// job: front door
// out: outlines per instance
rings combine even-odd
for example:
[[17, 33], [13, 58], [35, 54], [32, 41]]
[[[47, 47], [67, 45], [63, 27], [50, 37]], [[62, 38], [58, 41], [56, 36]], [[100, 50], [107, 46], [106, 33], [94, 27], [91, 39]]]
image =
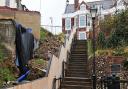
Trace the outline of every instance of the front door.
[[79, 40], [86, 40], [87, 38], [86, 37], [86, 33], [84, 32], [79, 32]]

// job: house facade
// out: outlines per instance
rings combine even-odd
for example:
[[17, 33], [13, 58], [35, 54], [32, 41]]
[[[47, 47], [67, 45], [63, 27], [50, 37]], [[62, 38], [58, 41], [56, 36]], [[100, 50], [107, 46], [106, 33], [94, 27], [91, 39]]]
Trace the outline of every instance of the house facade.
[[12, 8], [18, 8], [20, 11], [22, 8], [21, 0], [0, 0], [0, 6], [4, 6]]
[[99, 21], [102, 19], [104, 19], [104, 17], [114, 15], [112, 14], [116, 14], [116, 12], [119, 12], [126, 9], [128, 6], [128, 0], [103, 0], [91, 2], [84, 2], [84, 0], [83, 1], [79, 3], [79, 0], [74, 0], [74, 4], [71, 4], [67, 3], [66, 6], [65, 11], [62, 17], [62, 32], [64, 32], [66, 34], [71, 34], [69, 33], [73, 30], [76, 30], [77, 36], [78, 39], [81, 40], [85, 40], [90, 37], [90, 34], [92, 34], [92, 22], [90, 12], [90, 7], [94, 6], [95, 4], [95, 6], [98, 10], [97, 13], [97, 17], [99, 18], [96, 18], [95, 25], [95, 27], [96, 33], [97, 35], [100, 30], [99, 25]]
[[[110, 10], [114, 5], [115, 1], [113, 0], [105, 0], [90, 2], [85, 2], [84, 0], [81, 2], [78, 1], [80, 0], [74, 0], [74, 4], [71, 4], [67, 3], [66, 6], [65, 11], [62, 17], [62, 32], [64, 32], [66, 34], [71, 34], [69, 33], [73, 30], [76, 30], [77, 36], [78, 39], [81, 40], [87, 40], [85, 39], [89, 38], [90, 34], [89, 34], [91, 30], [92, 32], [92, 20], [90, 12], [90, 8], [94, 6], [98, 9], [97, 13], [98, 19], [95, 20], [97, 20], [96, 24], [97, 26], [99, 22], [98, 21], [106, 15], [110, 14], [109, 10], [110, 12]], [[107, 14], [106, 12], [107, 10]]]
[[82, 40], [86, 40], [88, 37], [89, 30], [90, 30], [92, 26], [91, 25], [91, 21], [92, 23], [89, 9], [89, 7], [83, 0], [80, 4], [79, 1], [80, 0], [74, 0], [74, 4], [67, 4], [67, 5], [65, 9], [65, 11], [62, 17], [62, 31], [66, 34], [71, 34], [69, 33], [73, 30], [76, 30], [77, 35], [77, 39]]

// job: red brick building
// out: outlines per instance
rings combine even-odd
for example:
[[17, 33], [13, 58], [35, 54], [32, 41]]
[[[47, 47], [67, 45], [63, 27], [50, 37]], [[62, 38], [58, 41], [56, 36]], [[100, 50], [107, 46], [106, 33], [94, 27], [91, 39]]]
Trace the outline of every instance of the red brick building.
[[92, 27], [91, 24], [92, 23], [91, 18], [89, 6], [83, 1], [80, 3], [79, 4], [79, 0], [74, 0], [74, 4], [67, 4], [65, 10], [65, 11], [62, 18], [62, 30], [65, 34], [69, 34], [71, 31], [72, 30], [76, 30], [77, 34], [77, 38], [80, 40], [86, 40], [89, 36], [89, 29], [90, 31]]

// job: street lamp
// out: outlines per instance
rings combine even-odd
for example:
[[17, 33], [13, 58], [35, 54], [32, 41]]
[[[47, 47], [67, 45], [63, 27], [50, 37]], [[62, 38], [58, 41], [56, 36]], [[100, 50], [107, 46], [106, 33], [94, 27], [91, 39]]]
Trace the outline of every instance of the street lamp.
[[93, 76], [92, 74], [93, 82], [93, 89], [96, 89], [96, 67], [95, 54], [96, 47], [95, 36], [95, 20], [97, 13], [97, 9], [94, 5], [90, 10], [91, 15], [92, 19], [92, 23], [93, 31]]

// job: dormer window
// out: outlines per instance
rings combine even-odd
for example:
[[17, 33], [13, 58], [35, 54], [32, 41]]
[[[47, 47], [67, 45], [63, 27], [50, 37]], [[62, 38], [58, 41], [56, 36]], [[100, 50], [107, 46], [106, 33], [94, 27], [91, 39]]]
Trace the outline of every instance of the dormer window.
[[10, 5], [10, 0], [5, 0], [5, 5], [9, 7]]
[[80, 7], [81, 12], [82, 11], [86, 10], [86, 5], [84, 4], [83, 3]]

